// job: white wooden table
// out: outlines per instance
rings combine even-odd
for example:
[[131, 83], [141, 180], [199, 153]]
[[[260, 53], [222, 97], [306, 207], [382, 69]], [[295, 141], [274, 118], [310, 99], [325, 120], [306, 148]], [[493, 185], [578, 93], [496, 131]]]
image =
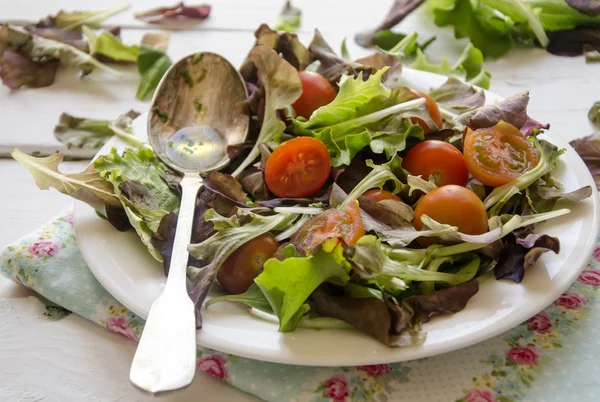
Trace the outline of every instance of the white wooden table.
[[[152, 399], [129, 384], [128, 371], [135, 347], [134, 343], [73, 315], [55, 322], [39, 319], [41, 304], [25, 290], [0, 277], [0, 400], [88, 401], [140, 401]], [[5, 87], [0, 87], [0, 146], [15, 145], [26, 148], [38, 144], [57, 146], [51, 133], [60, 113], [64, 111], [80, 116], [111, 118], [131, 108], [144, 111], [149, 103], [135, 101], [136, 75], [132, 73], [119, 78], [107, 77], [96, 72], [80, 81], [75, 71], [61, 72], [56, 84], [48, 88], [11, 92]], [[552, 130], [569, 140], [588, 134], [593, 130], [587, 120], [587, 110], [600, 96], [599, 65], [586, 65], [583, 58], [562, 58], [550, 55], [540, 49], [518, 49], [498, 61], [485, 65], [493, 75], [491, 90], [505, 97], [526, 88], [531, 90], [530, 114], [538, 119], [552, 124]], [[237, 65], [242, 61], [254, 40], [252, 33], [262, 22], [273, 23], [284, 0], [208, 0], [214, 9], [209, 19], [192, 30], [172, 32], [169, 54], [174, 60], [194, 51], [207, 50], [218, 52]], [[71, 200], [57, 192], [39, 192], [27, 171], [14, 161], [0, 159], [0, 246], [7, 245], [36, 228], [71, 204]], [[314, 28], [318, 27], [332, 46], [338, 48], [343, 38], [347, 36], [351, 54], [355, 57], [366, 55], [367, 51], [356, 46], [352, 40], [354, 33], [377, 23], [391, 5], [391, 0], [368, 0], [368, 6], [358, 1], [295, 0], [304, 13], [300, 36], [305, 43], [309, 43]], [[106, 0], [100, 3], [89, 0], [19, 0], [17, 8], [14, 1], [0, 0], [0, 21], [33, 21], [62, 9], [95, 9], [120, 4], [122, 0]], [[434, 60], [446, 54], [452, 62], [463, 48], [464, 42], [454, 40], [451, 30], [438, 29], [422, 10], [402, 23], [398, 29], [406, 33], [417, 29], [424, 39], [436, 34], [439, 39], [427, 50]], [[199, 373], [192, 386], [183, 391], [158, 397], [170, 401], [250, 401], [256, 399]], [[134, 0], [129, 10], [108, 20], [105, 24], [123, 26], [123, 40], [135, 42], [150, 28], [133, 19], [132, 11], [171, 3], [164, 0]], [[86, 165], [82, 162], [70, 162], [64, 168], [75, 172]]]

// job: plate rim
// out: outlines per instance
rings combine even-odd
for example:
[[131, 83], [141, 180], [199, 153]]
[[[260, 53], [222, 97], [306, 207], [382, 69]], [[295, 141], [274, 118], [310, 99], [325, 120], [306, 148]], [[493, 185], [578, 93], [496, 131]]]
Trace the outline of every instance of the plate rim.
[[[275, 353], [264, 355], [258, 355], [250, 351], [243, 345], [238, 344], [229, 346], [223, 350], [223, 346], [214, 342], [208, 342], [200, 335], [197, 341], [197, 346], [209, 348], [237, 356], [269, 362], [284, 364], [291, 364], [307, 366], [349, 366], [369, 364], [383, 364], [414, 360], [438, 355], [461, 349], [484, 341], [512, 329], [544, 309], [570, 287], [585, 268], [587, 262], [596, 243], [599, 229], [598, 210], [600, 206], [600, 199], [596, 187], [592, 185], [593, 193], [591, 199], [593, 216], [591, 232], [583, 246], [578, 242], [577, 249], [582, 255], [578, 268], [570, 270], [568, 275], [561, 279], [562, 286], [555, 286], [545, 296], [535, 300], [545, 300], [542, 303], [538, 302], [535, 309], [528, 308], [526, 314], [516, 312], [506, 317], [501, 325], [493, 325], [468, 336], [463, 336], [454, 340], [450, 347], [444, 343], [429, 345], [424, 351], [422, 347], [413, 348], [410, 353], [400, 356], [391, 352], [388, 357], [379, 354], [365, 355], [358, 357], [347, 357], [342, 360], [338, 358], [334, 361], [323, 361], [323, 359], [305, 358], [294, 355], [295, 360], [291, 361], [287, 354], [279, 355]], [[133, 299], [125, 297], [120, 290], [114, 288], [113, 283], [101, 274], [101, 269], [96, 264], [84, 240], [78, 218], [82, 216], [82, 208], [92, 209], [88, 205], [80, 201], [74, 201], [74, 229], [78, 246], [87, 265], [94, 276], [107, 291], [118, 301], [134, 313], [146, 319], [148, 308]], [[432, 73], [413, 70], [406, 68], [403, 73], [403, 77], [406, 72], [412, 75], [426, 79], [430, 76], [448, 78]], [[582, 159], [575, 153], [577, 163], [584, 166], [587, 173], [584, 181], [594, 182]], [[564, 143], [569, 147], [568, 142], [557, 133], [553, 133], [548, 136]], [[486, 90], [486, 96], [490, 95], [497, 99], [502, 97]], [[105, 152], [106, 146], [99, 150], [95, 157]], [[563, 161], [567, 169], [578, 170], [569, 166]], [[533, 314], [529, 312], [535, 310]]]

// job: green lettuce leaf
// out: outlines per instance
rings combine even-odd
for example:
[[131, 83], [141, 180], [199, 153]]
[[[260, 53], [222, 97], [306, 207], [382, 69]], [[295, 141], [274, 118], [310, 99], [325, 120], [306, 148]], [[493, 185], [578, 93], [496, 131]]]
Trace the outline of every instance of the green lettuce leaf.
[[483, 69], [483, 55], [481, 51], [469, 43], [465, 48], [457, 60], [453, 65], [449, 64], [448, 60], [444, 57], [441, 64], [433, 64], [428, 61], [424, 53], [418, 48], [415, 61], [409, 67], [419, 70], [427, 71], [452, 77], [457, 77], [462, 79], [471, 84], [487, 89], [490, 88], [491, 74]]
[[406, 101], [401, 91], [391, 91], [381, 83], [381, 78], [388, 68], [382, 68], [363, 82], [362, 74], [355, 78], [344, 74], [339, 83], [339, 92], [334, 101], [316, 110], [309, 120], [298, 118], [293, 120], [292, 131], [300, 135], [310, 135], [322, 141], [328, 148], [334, 166], [348, 165], [359, 151], [370, 144], [375, 152], [385, 152], [389, 156], [394, 155], [405, 147], [405, 141], [408, 136], [422, 137], [422, 131], [404, 123], [404, 117], [418, 116], [426, 121], [430, 120], [425, 112], [423, 100], [419, 99]]
[[279, 141], [281, 135], [286, 128], [286, 124], [277, 117], [278, 109], [283, 109], [291, 105], [300, 95], [302, 91], [301, 83], [296, 69], [273, 50], [266, 46], [260, 45], [251, 50], [250, 57], [257, 69], [259, 80], [265, 91], [265, 111], [261, 129], [257, 141], [246, 158], [231, 175], [236, 177], [250, 165], [260, 154], [259, 145]]
[[295, 33], [300, 26], [301, 22], [301, 17], [302, 13], [300, 9], [292, 5], [290, 0], [287, 0], [285, 4], [278, 17], [273, 27], [276, 31], [284, 31], [290, 33]]
[[207, 309], [213, 304], [226, 301], [241, 303], [246, 305], [249, 307], [254, 308], [267, 313], [273, 314], [273, 310], [269, 302], [261, 290], [254, 282], [248, 289], [247, 291], [241, 294], [224, 295], [207, 300], [204, 307]]
[[140, 50], [140, 46], [136, 45], [124, 45], [121, 41], [108, 31], [103, 31], [100, 35], [96, 35], [88, 29], [83, 29], [86, 34], [91, 55], [101, 55], [115, 61], [136, 63]]
[[[300, 319], [308, 310], [307, 299], [322, 283], [332, 280], [339, 284], [348, 283], [349, 277], [347, 268], [342, 267], [331, 254], [322, 249], [315, 254], [305, 257], [294, 257], [283, 260], [271, 259], [265, 263], [263, 272], [255, 279], [255, 283], [260, 287], [280, 321], [279, 331], [284, 332], [289, 332], [295, 329]], [[338, 247], [343, 247], [338, 242]]]
[[238, 209], [237, 213], [228, 218], [222, 216], [216, 213], [214, 209], [209, 209], [204, 216], [205, 221], [211, 221], [217, 233], [201, 243], [188, 245], [188, 250], [193, 257], [203, 261], [206, 265], [200, 269], [188, 268], [193, 284], [189, 290], [190, 296], [196, 307], [197, 326], [201, 328], [201, 307], [212, 285], [223, 262], [237, 249], [243, 244], [256, 237], [273, 230], [284, 230], [297, 218], [298, 214], [290, 214], [280, 213], [268, 216], [263, 216], [250, 212]]
[[359, 240], [356, 245], [349, 247], [346, 252], [347, 259], [355, 264], [355, 273], [368, 283], [376, 284], [382, 287], [387, 293], [398, 294], [406, 289], [408, 281], [434, 281], [457, 285], [473, 278], [477, 271], [479, 264], [475, 267], [471, 266], [467, 269], [455, 273], [451, 273], [431, 271], [421, 268], [421, 262], [405, 261], [398, 261], [390, 258], [385, 252], [386, 248], [382, 246], [381, 240], [374, 236], [366, 235]]
[[[54, 135], [57, 140], [69, 147], [80, 148], [98, 149], [104, 145], [115, 133], [110, 126], [113, 122], [109, 120], [76, 117], [66, 113], [62, 113], [57, 124], [54, 129]], [[138, 112], [131, 110], [123, 115], [131, 121], [139, 116]]]
[[382, 189], [385, 184], [389, 181], [394, 182], [394, 188], [393, 193], [396, 194], [406, 187], [406, 184], [402, 183], [399, 178], [405, 177], [406, 173], [402, 167], [402, 159], [396, 155], [394, 155], [391, 160], [384, 164], [375, 166], [371, 160], [366, 161], [367, 166], [373, 168], [353, 189], [342, 203], [337, 206], [337, 208], [343, 210], [353, 201], [357, 199], [369, 189], [378, 188]]
[[172, 63], [171, 59], [162, 51], [158, 49], [143, 45], [139, 49], [137, 60], [138, 71], [140, 75], [140, 81], [136, 95], [137, 99], [144, 100], [153, 94], [160, 80]]

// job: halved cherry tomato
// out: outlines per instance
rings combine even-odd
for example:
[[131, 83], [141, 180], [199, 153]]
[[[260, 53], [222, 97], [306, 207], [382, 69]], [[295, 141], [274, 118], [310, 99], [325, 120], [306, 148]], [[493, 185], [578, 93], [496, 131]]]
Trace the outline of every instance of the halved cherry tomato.
[[477, 180], [486, 185], [496, 187], [503, 185], [515, 179], [536, 166], [539, 161], [538, 155], [534, 147], [521, 132], [517, 127], [503, 121], [492, 127], [479, 129], [474, 132], [468, 128], [463, 143], [463, 150], [467, 167], [470, 172]]
[[267, 161], [265, 171], [265, 180], [269, 190], [279, 197], [297, 198], [312, 195], [317, 191], [327, 182], [331, 168], [331, 163], [327, 147], [319, 140], [309, 137], [298, 137], [283, 143], [275, 149]]
[[337, 209], [329, 209], [322, 213], [310, 219], [301, 226], [297, 232], [292, 235], [291, 239], [291, 243], [295, 245], [297, 249], [307, 253], [324, 242], [332, 238], [341, 238], [346, 245], [354, 245], [365, 233], [364, 228], [360, 214], [360, 209], [357, 201], [353, 201], [346, 208], [344, 212]]
[[217, 278], [222, 287], [228, 292], [232, 294], [239, 294], [245, 292], [250, 286], [255, 278], [263, 267], [264, 263], [274, 255], [278, 248], [278, 244], [274, 236], [269, 233], [266, 233], [251, 240], [244, 244], [236, 250], [226, 259], [220, 268], [218, 273]]
[[[425, 195], [419, 202], [415, 210], [415, 215], [414, 226], [418, 231], [424, 227], [420, 217], [424, 214], [436, 221], [440, 223], [456, 226], [460, 232], [473, 235], [484, 234], [488, 229], [488, 222], [486, 209], [483, 203], [475, 193], [465, 187], [454, 185], [448, 185], [437, 188]], [[416, 239], [422, 247], [426, 247], [437, 242], [439, 239], [432, 237], [423, 237]]]
[[[438, 106], [436, 102], [428, 95], [418, 90], [414, 89], [410, 89], [414, 94], [426, 100], [426, 105], [431, 118], [434, 123], [440, 128], [442, 127], [442, 117]], [[415, 117], [411, 119], [411, 123], [420, 125], [423, 129], [425, 134], [432, 132], [428, 125], [420, 118]]]
[[373, 190], [369, 190], [363, 194], [363, 196], [372, 200], [373, 201], [378, 202], [384, 200], [389, 200], [402, 201], [402, 199], [396, 195], [386, 190], [372, 189]]
[[403, 168], [413, 175], [420, 175], [425, 180], [432, 178], [438, 186], [453, 184], [464, 186], [468, 183], [468, 172], [464, 157], [458, 149], [452, 145], [446, 142], [437, 140], [428, 140], [420, 143], [410, 149], [403, 159]]
[[337, 95], [335, 90], [326, 78], [316, 72], [304, 71], [300, 71], [299, 75], [302, 85], [302, 92], [300, 96], [292, 105], [297, 115], [309, 119], [313, 112], [320, 107], [331, 103]]

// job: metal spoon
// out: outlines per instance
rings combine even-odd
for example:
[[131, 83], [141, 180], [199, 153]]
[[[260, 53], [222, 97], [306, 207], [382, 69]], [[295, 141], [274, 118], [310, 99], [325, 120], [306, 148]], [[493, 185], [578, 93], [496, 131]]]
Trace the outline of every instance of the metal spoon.
[[180, 60], [167, 71], [160, 82], [153, 98], [148, 119], [148, 138], [157, 156], [170, 167], [184, 174], [180, 184], [182, 194], [169, 272], [165, 288], [159, 298], [153, 303], [130, 370], [130, 381], [145, 391], [156, 392], [172, 390], [187, 386], [194, 378], [196, 354], [196, 334], [194, 306], [187, 293], [186, 284], [186, 271], [188, 259], [187, 247], [190, 242], [197, 193], [202, 185], [201, 173], [220, 169], [228, 163], [227, 146], [244, 142], [248, 131], [249, 117], [237, 111], [235, 104], [247, 98], [246, 88], [242, 78], [233, 66], [221, 56], [207, 52], [192, 54]]

